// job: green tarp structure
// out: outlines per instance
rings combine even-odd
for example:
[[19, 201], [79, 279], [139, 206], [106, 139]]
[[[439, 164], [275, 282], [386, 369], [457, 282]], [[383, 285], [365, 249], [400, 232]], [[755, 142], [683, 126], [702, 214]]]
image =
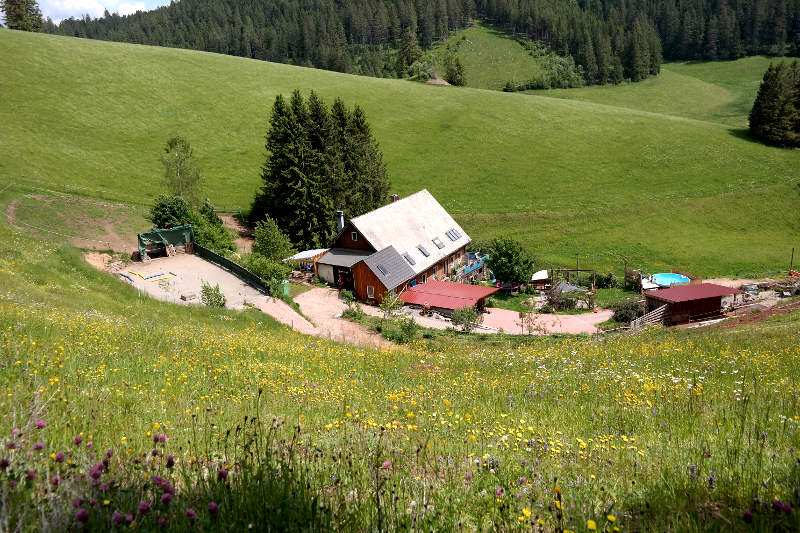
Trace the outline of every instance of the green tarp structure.
[[188, 243], [193, 243], [194, 239], [193, 226], [190, 224], [167, 229], [152, 228], [150, 232], [138, 234], [138, 246], [141, 260], [146, 261], [146, 246], [148, 243], [166, 246], [170, 244], [174, 246], [182, 246]]

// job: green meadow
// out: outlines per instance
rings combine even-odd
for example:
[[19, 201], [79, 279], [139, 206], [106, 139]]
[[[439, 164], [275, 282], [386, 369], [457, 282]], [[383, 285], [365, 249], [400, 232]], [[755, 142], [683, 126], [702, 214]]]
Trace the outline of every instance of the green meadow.
[[[217, 205], [247, 207], [259, 184], [264, 155], [263, 141], [274, 96], [299, 89], [306, 95], [313, 89], [329, 102], [338, 97], [364, 108], [380, 143], [394, 189], [403, 196], [426, 187], [461, 222], [473, 238], [482, 240], [509, 233], [523, 242], [546, 263], [569, 266], [579, 251], [585, 266], [608, 270], [628, 259], [631, 266], [661, 269], [674, 266], [706, 278], [718, 275], [753, 275], [787, 268], [791, 248], [799, 244], [796, 213], [800, 211], [800, 151], [770, 148], [750, 141], [742, 126], [679, 116], [669, 96], [713, 85], [716, 65], [687, 65], [652, 81], [686, 78], [690, 70], [699, 69], [698, 82], [658, 89], [665, 94], [658, 110], [549, 97], [360, 77], [205, 53], [0, 31], [0, 91], [5, 99], [0, 114], [0, 182], [30, 181], [103, 189], [147, 203], [161, 191], [159, 154], [168, 136], [177, 132], [189, 138], [206, 177], [205, 194]], [[722, 90], [734, 93], [760, 79], [759, 68], [749, 67]], [[648, 83], [599, 89], [613, 91], [649, 90]], [[726, 113], [705, 102], [697, 115]], [[694, 95], [687, 101], [706, 102], [705, 97]], [[591, 94], [591, 87], [573, 94]]]
[[432, 51], [440, 61], [440, 77], [444, 77], [444, 58], [448, 52], [455, 53], [460, 59], [464, 67], [468, 87], [483, 89], [502, 90], [506, 82], [515, 78], [519, 80], [528, 79], [541, 72], [539, 65], [515, 39], [486, 21], [476, 20], [474, 28], [463, 30]]
[[[800, 527], [796, 492], [799, 486], [798, 312], [736, 330], [669, 331], [657, 327], [639, 335], [593, 339], [521, 339], [492, 346], [462, 340], [367, 349], [299, 335], [252, 308], [243, 312], [171, 305], [141, 296], [131, 287], [85, 264], [79, 250], [38, 240], [2, 225], [0, 229], [0, 398], [4, 504], [0, 509], [0, 520], [14, 530], [105, 531], [240, 531], [363, 531], [668, 531], [792, 531]], [[3, 206], [21, 195], [15, 192], [4, 199]]]

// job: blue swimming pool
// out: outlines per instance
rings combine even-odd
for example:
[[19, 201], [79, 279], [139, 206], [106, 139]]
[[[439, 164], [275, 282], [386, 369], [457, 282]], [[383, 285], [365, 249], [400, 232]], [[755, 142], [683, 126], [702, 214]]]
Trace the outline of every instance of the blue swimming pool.
[[680, 274], [670, 273], [662, 273], [660, 274], [654, 274], [652, 277], [657, 284], [661, 287], [666, 287], [684, 285], [688, 284], [691, 280], [686, 276]]

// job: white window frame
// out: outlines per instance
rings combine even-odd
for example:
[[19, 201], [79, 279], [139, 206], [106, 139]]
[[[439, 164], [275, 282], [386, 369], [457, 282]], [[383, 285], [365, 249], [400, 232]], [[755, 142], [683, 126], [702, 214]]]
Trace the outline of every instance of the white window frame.
[[422, 278], [421, 283], [426, 283], [427, 279], [427, 275], [426, 274], [422, 274]]
[[366, 287], [367, 291], [367, 298], [370, 299], [375, 299], [374, 286], [368, 286]]
[[352, 232], [351, 233], [351, 239], [353, 242], [357, 242], [358, 240], [358, 232], [354, 231]]
[[437, 265], [434, 265], [433, 268], [433, 278], [436, 279], [437, 279], [438, 269]]

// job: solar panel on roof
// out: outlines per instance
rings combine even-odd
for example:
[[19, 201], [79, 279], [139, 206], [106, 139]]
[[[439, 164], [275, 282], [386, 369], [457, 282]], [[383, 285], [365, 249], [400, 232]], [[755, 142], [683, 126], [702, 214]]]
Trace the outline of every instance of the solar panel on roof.
[[441, 242], [438, 237], [434, 237], [432, 240], [433, 243], [440, 249], [444, 248], [444, 243]]
[[429, 257], [430, 255], [430, 254], [422, 245], [418, 245], [417, 247], [420, 252], [426, 257]]
[[407, 253], [404, 253], [403, 256], [407, 261], [410, 265], [415, 265], [416, 263], [412, 257]]
[[388, 275], [389, 273], [389, 271], [385, 265], [381, 264], [377, 266], [379, 267], [378, 268], [384, 275]]
[[455, 234], [454, 236], [454, 231], [455, 230], [451, 229], [447, 231], [446, 234], [450, 239], [451, 241], [455, 241], [456, 239]]
[[461, 238], [461, 234], [455, 229], [452, 229], [451, 231], [455, 237], [456, 241], [457, 240]]

